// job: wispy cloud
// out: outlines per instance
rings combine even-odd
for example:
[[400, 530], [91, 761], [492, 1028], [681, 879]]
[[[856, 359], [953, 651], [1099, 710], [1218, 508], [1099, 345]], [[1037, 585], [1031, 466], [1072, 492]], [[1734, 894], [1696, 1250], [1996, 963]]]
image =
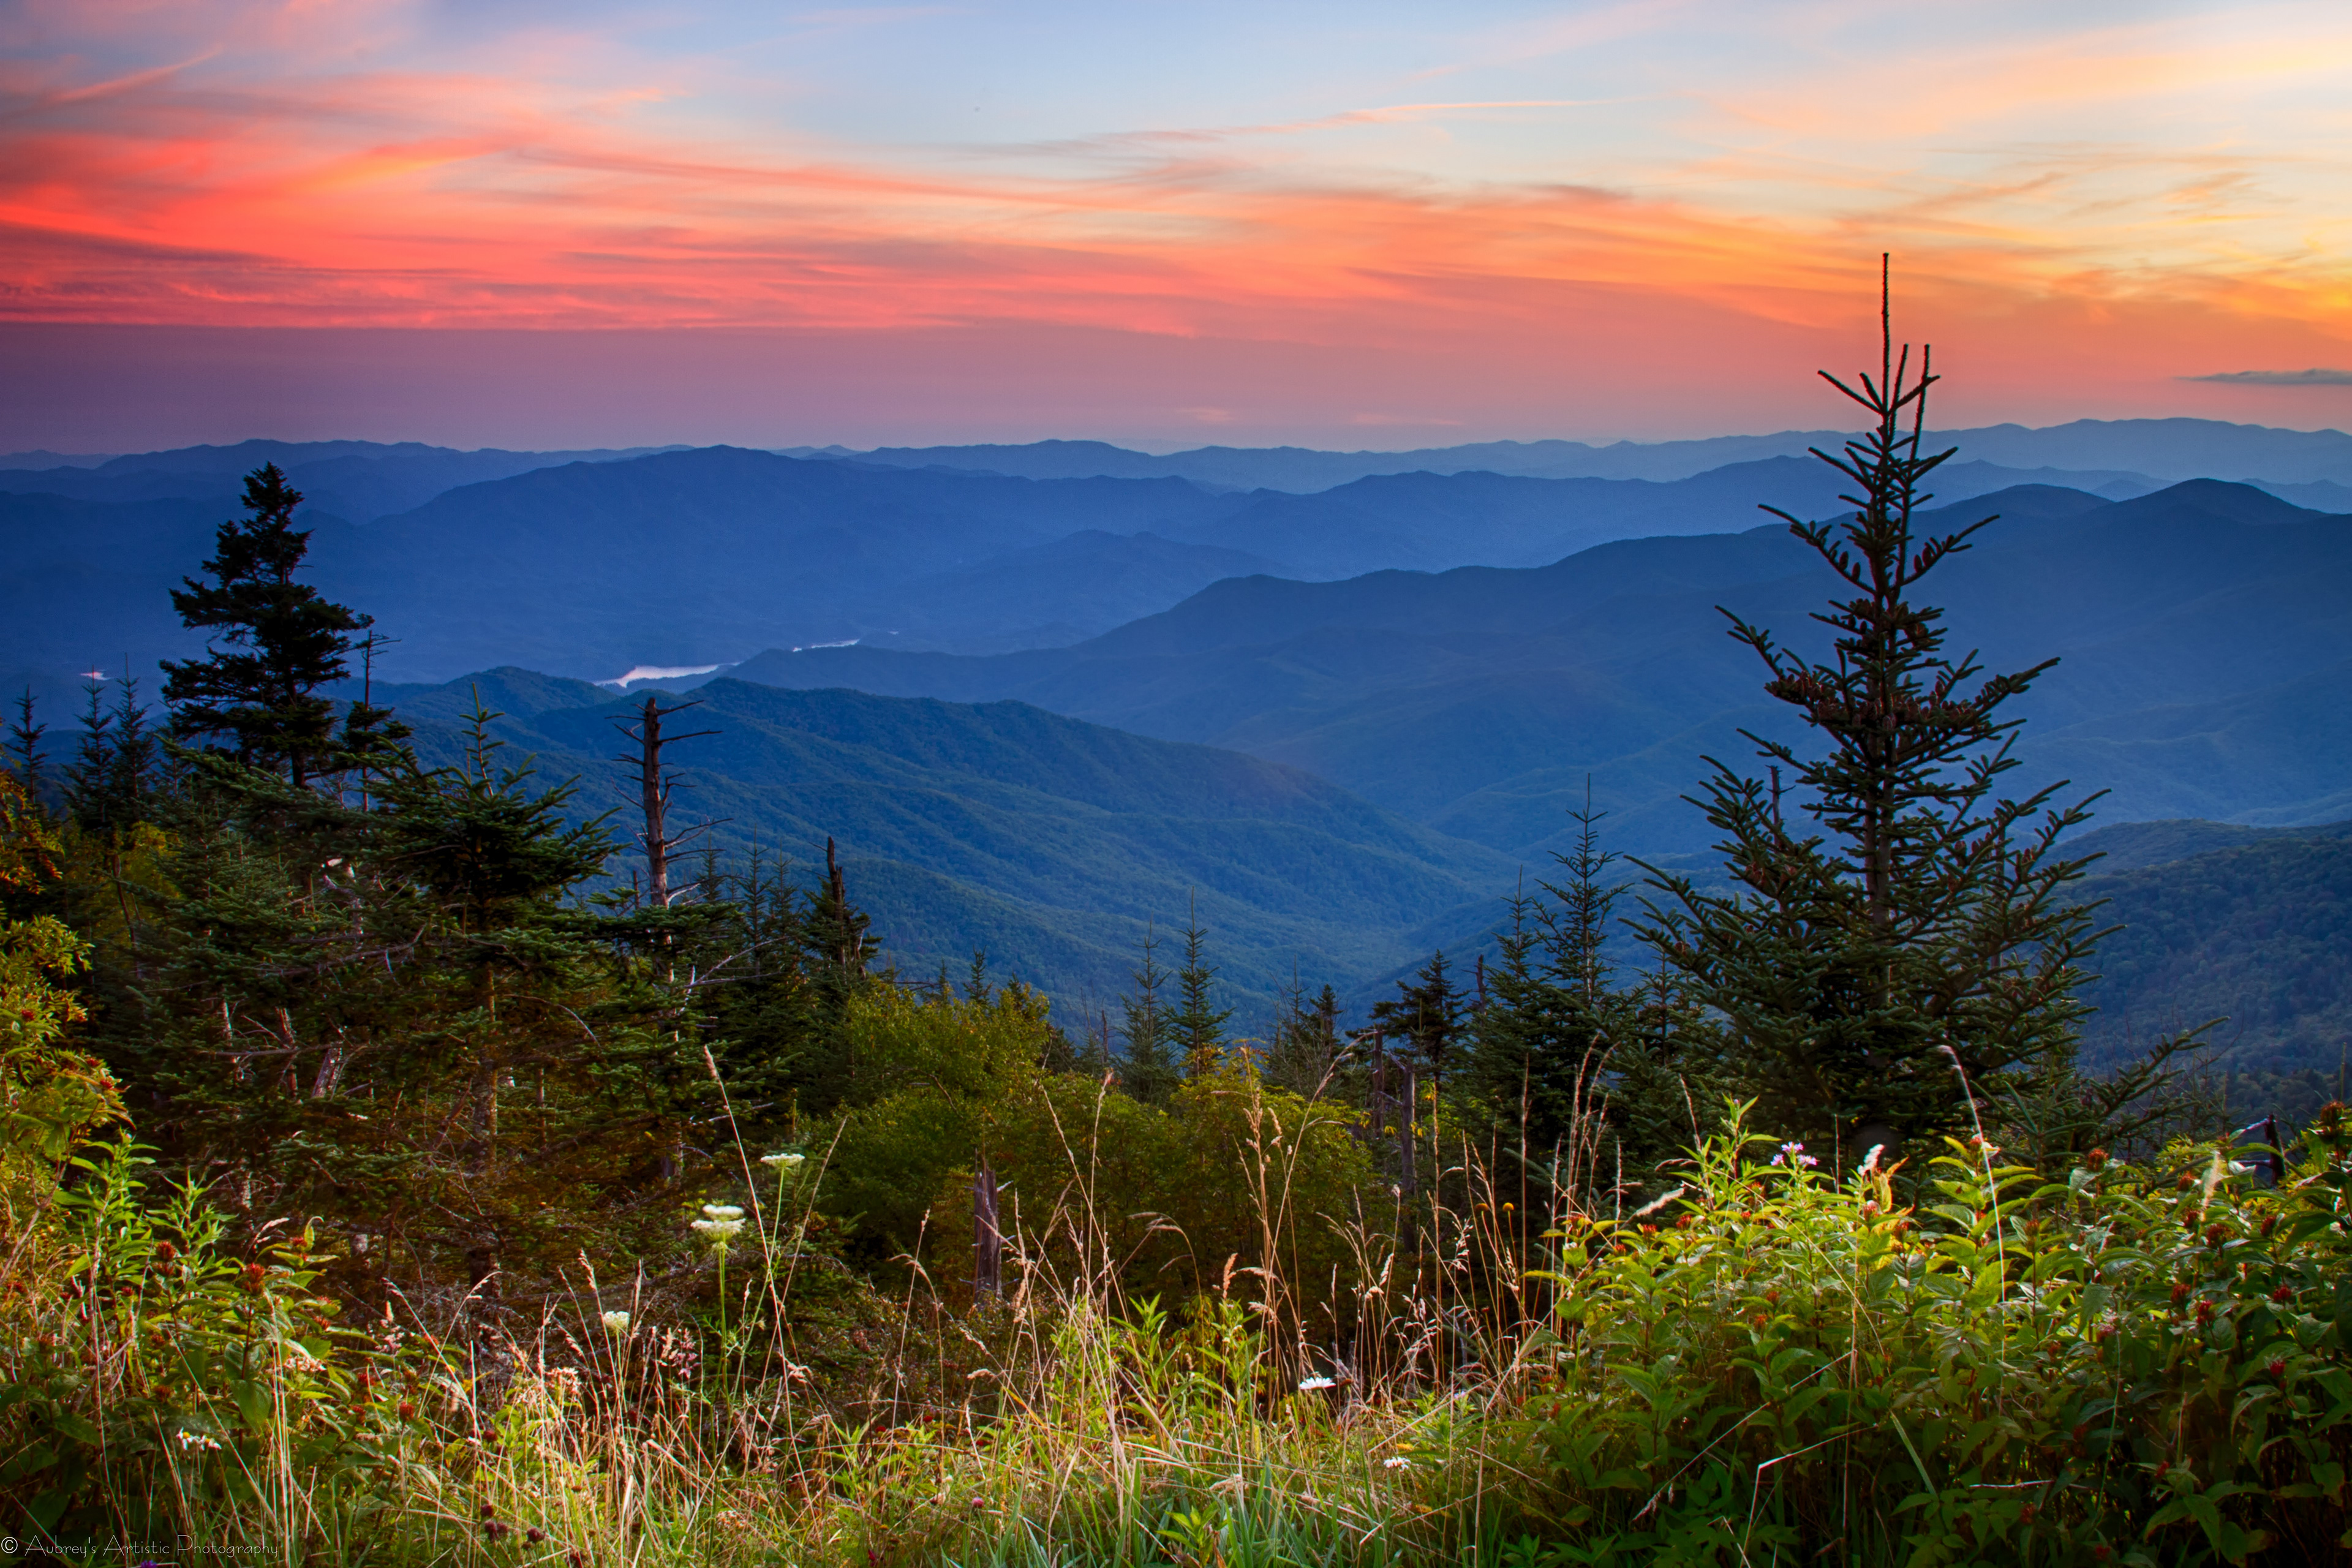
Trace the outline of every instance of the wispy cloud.
[[2183, 381], [2250, 385], [2299, 387], [2352, 387], [2352, 370], [2327, 368], [2311, 368], [2298, 371], [2253, 370], [2179, 377]]
[[[1564, 21], [1382, 44], [1401, 25], [1375, 6], [1345, 36], [1286, 24], [1276, 8], [1209, 5], [1191, 32], [1123, 10], [1066, 16], [919, 5], [814, 10], [791, 18], [813, 41], [772, 48], [777, 14], [730, 0], [449, 9], [415, 1], [30, 0], [0, 47], [0, 318], [226, 325], [902, 328], [1032, 321], [1186, 338], [1381, 345], [1511, 358], [1565, 339], [1579, 357], [1559, 374], [1605, 378], [1643, 353], [1692, 362], [1719, 352], [1726, 321], [1803, 331], [1852, 321], [1879, 250], [1893, 249], [1922, 321], [2004, 365], [2175, 383], [2344, 385], [2339, 371], [2174, 374], [2179, 363], [2296, 363], [2352, 353], [2352, 234], [2340, 87], [2352, 64], [2352, 16], [2337, 5], [2185, 0], [2158, 20], [2094, 29], [2001, 0], [1951, 40], [1861, 0], [1601, 4]], [[1184, 49], [1216, 67], [1181, 103], [1167, 97]], [[1413, 81], [1443, 74], [1449, 97], [1423, 102]]]

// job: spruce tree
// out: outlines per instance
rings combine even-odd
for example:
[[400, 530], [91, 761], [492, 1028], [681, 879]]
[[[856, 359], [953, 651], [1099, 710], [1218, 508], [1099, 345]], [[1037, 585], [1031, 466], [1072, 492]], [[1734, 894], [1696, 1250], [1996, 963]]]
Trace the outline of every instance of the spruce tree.
[[17, 716], [9, 728], [7, 745], [13, 758], [11, 769], [27, 799], [38, 801], [47, 753], [39, 750], [47, 727], [36, 721], [36, 699], [28, 687], [16, 701]]
[[85, 688], [87, 702], [75, 758], [64, 769], [63, 795], [67, 815], [86, 833], [106, 837], [149, 819], [159, 778], [161, 757], [135, 679], [126, 679], [115, 688], [111, 708], [102, 705], [104, 688], [93, 681]]
[[1142, 962], [1130, 974], [1135, 989], [1121, 997], [1124, 1048], [1119, 1074], [1121, 1085], [1131, 1097], [1148, 1103], [1161, 1103], [1172, 1093], [1178, 1080], [1176, 1067], [1171, 1060], [1171, 1019], [1160, 995], [1171, 975], [1156, 962], [1157, 935], [1150, 927], [1138, 943]]
[[236, 761], [278, 774], [298, 789], [353, 766], [393, 762], [388, 744], [398, 738], [387, 712], [362, 703], [352, 704], [339, 732], [333, 702], [320, 689], [348, 676], [347, 656], [373, 619], [324, 598], [315, 587], [294, 578], [307, 554], [310, 531], [293, 527], [293, 513], [304, 498], [274, 464], [266, 464], [245, 479], [246, 517], [223, 521], [216, 531], [215, 554], [202, 564], [209, 582], [188, 578], [171, 598], [185, 626], [217, 633], [226, 647], [211, 646], [205, 658], [165, 662], [164, 700], [172, 708], [173, 733], [183, 740], [207, 740]]
[[1930, 474], [1954, 454], [1923, 447], [1930, 362], [1895, 346], [1883, 295], [1881, 366], [1853, 384], [1822, 374], [1870, 416], [1870, 428], [1836, 455], [1815, 453], [1853, 484], [1845, 516], [1813, 523], [1770, 508], [1837, 580], [1836, 597], [1814, 617], [1832, 636], [1826, 658], [1802, 657], [1727, 609], [1731, 636], [1764, 665], [1767, 694], [1792, 709], [1822, 750], [1815, 754], [1742, 731], [1770, 771], [1769, 782], [1717, 761], [1694, 800], [1717, 832], [1734, 890], [1717, 894], [1655, 868], [1642, 935], [1722, 1024], [1724, 1075], [1739, 1094], [1758, 1100], [1755, 1121], [1851, 1163], [1874, 1142], [1916, 1150], [1971, 1124], [1969, 1097], [2030, 1096], [2071, 1068], [2082, 1005], [2074, 997], [2095, 936], [2092, 914], [2069, 896], [2085, 864], [2056, 852], [2061, 836], [2086, 820], [2088, 802], [2057, 805], [2060, 783], [2012, 798], [2001, 794], [2020, 722], [2003, 710], [2055, 661], [1986, 676], [1973, 653], [1949, 653], [1943, 612], [1918, 598], [1923, 581], [1993, 519], [1923, 534], [1916, 526]]
[[1196, 907], [1188, 919], [1183, 963], [1177, 973], [1180, 1005], [1168, 1021], [1185, 1077], [1199, 1078], [1214, 1070], [1222, 1057], [1232, 1011], [1213, 1006], [1212, 987], [1219, 970], [1205, 961], [1205, 933], [1198, 924]]
[[1263, 1071], [1266, 1082], [1312, 1100], [1332, 1093], [1340, 1075], [1344, 1045], [1337, 1026], [1340, 1008], [1335, 991], [1328, 983], [1310, 1004], [1303, 984], [1295, 974], [1270, 1041]]
[[1397, 1047], [1413, 1059], [1424, 1083], [1442, 1092], [1446, 1073], [1454, 1068], [1465, 1033], [1467, 999], [1454, 983], [1444, 953], [1441, 951], [1418, 971], [1412, 982], [1398, 981], [1399, 996], [1375, 1004], [1370, 1016]]

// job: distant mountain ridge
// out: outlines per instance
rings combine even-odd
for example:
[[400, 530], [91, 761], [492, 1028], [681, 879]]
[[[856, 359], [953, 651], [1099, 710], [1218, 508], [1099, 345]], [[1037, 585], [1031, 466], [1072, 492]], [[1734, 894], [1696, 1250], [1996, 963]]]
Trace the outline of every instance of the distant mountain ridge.
[[[570, 456], [254, 443], [113, 460], [99, 468], [0, 475], [0, 538], [27, 539], [42, 578], [3, 595], [16, 614], [0, 633], [0, 679], [68, 690], [70, 671], [187, 656], [196, 646], [170, 614], [166, 591], [211, 552], [210, 525], [233, 510], [240, 465], [285, 458], [299, 487], [320, 487], [305, 514], [318, 581], [341, 599], [374, 614], [389, 637], [384, 670], [411, 680], [509, 663], [607, 679], [635, 667], [728, 665], [765, 648], [840, 643], [982, 654], [1070, 645], [1164, 608], [1223, 577], [1260, 574], [1302, 580], [1341, 579], [1381, 569], [1544, 564], [1608, 539], [1723, 531], [1748, 525], [1759, 501], [1817, 516], [1837, 508], [1837, 479], [1811, 459], [1768, 458], [1670, 481], [1413, 473], [1358, 479], [1314, 495], [1213, 489], [1183, 479], [1024, 479], [961, 471], [798, 459], [732, 447]], [[354, 516], [455, 479], [424, 504], [352, 527], [328, 507], [373, 486]], [[1944, 493], [1959, 496], [2013, 479], [2011, 471], [1972, 463], [1951, 468]], [[2108, 493], [2135, 494], [2144, 481], [2111, 476]]]
[[[1314, 491], [1380, 473], [1479, 471], [1528, 477], [1673, 480], [1731, 464], [1804, 455], [1811, 447], [1837, 450], [1847, 432], [1792, 430], [1763, 435], [1595, 445], [1571, 440], [1504, 441], [1402, 451], [1324, 452], [1306, 448], [1206, 447], [1157, 456], [1096, 441], [1047, 441], [1027, 444], [878, 448], [862, 452], [837, 447], [785, 448], [790, 455], [827, 457], [906, 467], [964, 468], [1031, 477], [1178, 477], [1227, 488]], [[2352, 487], [2352, 437], [2336, 430], [2298, 431], [2202, 419], [2079, 420], [2044, 428], [2009, 424], [1930, 433], [1931, 443], [1958, 447], [1965, 458], [2015, 468], [2122, 471], [2147, 476], [2152, 485], [2199, 478], [2299, 484], [2325, 481]]]
[[[1665, 855], [1696, 852], [1706, 834], [1680, 796], [1701, 773], [1701, 752], [1741, 754], [1737, 731], [1787, 722], [1761, 695], [1754, 660], [1726, 637], [1718, 604], [1803, 646], [1831, 583], [1782, 528], [1740, 533], [1612, 542], [1542, 568], [1379, 574], [1327, 584], [1249, 577], [1221, 583], [1167, 612], [1073, 647], [981, 658], [852, 647], [762, 655], [734, 668], [737, 679], [979, 701], [1012, 697], [1098, 723], [1225, 746], [1297, 764], [1442, 831], [1520, 856], [1549, 847], [1589, 773], [1623, 847]], [[2352, 813], [2352, 722], [2332, 695], [2352, 673], [2352, 519], [2302, 510], [2250, 487], [2196, 481], [2121, 503], [2053, 487], [2023, 487], [1952, 508], [1941, 521], [1997, 510], [2003, 519], [1939, 573], [1930, 596], [1994, 669], [2063, 658], [2030, 697], [2021, 751], [2035, 774], [2111, 787], [2109, 817], [2237, 816], [2284, 826]]]

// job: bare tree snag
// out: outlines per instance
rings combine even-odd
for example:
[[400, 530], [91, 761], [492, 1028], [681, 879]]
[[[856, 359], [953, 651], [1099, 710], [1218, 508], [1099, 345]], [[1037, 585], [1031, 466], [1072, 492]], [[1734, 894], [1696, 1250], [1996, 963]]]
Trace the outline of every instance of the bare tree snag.
[[667, 832], [667, 815], [676, 784], [675, 777], [663, 770], [663, 748], [677, 742], [719, 734], [717, 730], [664, 736], [662, 720], [702, 704], [698, 700], [664, 709], [656, 696], [648, 695], [634, 722], [616, 722], [615, 728], [638, 746], [635, 755], [625, 753], [614, 759], [634, 773], [640, 793], [645, 826], [638, 837], [646, 855], [648, 876], [647, 901], [656, 909], [666, 909], [676, 896], [669, 888], [668, 869], [673, 852], [718, 824], [705, 821], [674, 836]]

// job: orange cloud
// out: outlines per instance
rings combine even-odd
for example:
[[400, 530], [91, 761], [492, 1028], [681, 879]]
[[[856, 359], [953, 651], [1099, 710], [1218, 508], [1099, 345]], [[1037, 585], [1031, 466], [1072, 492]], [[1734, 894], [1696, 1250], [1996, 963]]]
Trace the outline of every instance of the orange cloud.
[[[2267, 36], [2200, 56], [2162, 28], [2125, 29], [1958, 57], [1927, 78], [1886, 71], [1856, 98], [1835, 71], [1737, 91], [1634, 95], [1710, 121], [1705, 146], [1669, 161], [1552, 157], [1559, 175], [1475, 178], [1334, 156], [1335, 138], [1504, 120], [1529, 111], [1591, 110], [1633, 98], [1471, 96], [1198, 130], [1160, 128], [1038, 142], [884, 149], [694, 118], [688, 79], [546, 85], [509, 69], [347, 68], [332, 39], [400, 31], [402, 11], [385, 3], [246, 13], [237, 49], [291, 51], [284, 69], [235, 76], [200, 52], [160, 67], [76, 75], [61, 56], [0, 79], [0, 319], [216, 325], [906, 329], [1024, 322], [1156, 334], [1454, 352], [1621, 374], [1643, 352], [1696, 373], [1738, 321], [1769, 334], [1852, 328], [1880, 249], [1895, 249], [1918, 321], [1962, 342], [2012, 394], [2057, 365], [2076, 389], [2262, 363], [2331, 363], [2352, 329], [2341, 221], [2308, 198], [2347, 171], [2311, 151], [2208, 138], [2196, 144], [2001, 140], [1973, 149], [1949, 143], [2060, 106], [2306, 79], [2352, 61], [2347, 37], [2294, 53]], [[1493, 54], [1523, 60], [1635, 37], [1679, 12], [1629, 5], [1590, 14], [1579, 28], [1496, 40]], [[511, 45], [524, 56], [569, 60], [586, 45], [547, 31]], [[152, 10], [96, 7], [116, 37]], [[808, 25], [845, 30], [862, 18], [824, 12]]]

